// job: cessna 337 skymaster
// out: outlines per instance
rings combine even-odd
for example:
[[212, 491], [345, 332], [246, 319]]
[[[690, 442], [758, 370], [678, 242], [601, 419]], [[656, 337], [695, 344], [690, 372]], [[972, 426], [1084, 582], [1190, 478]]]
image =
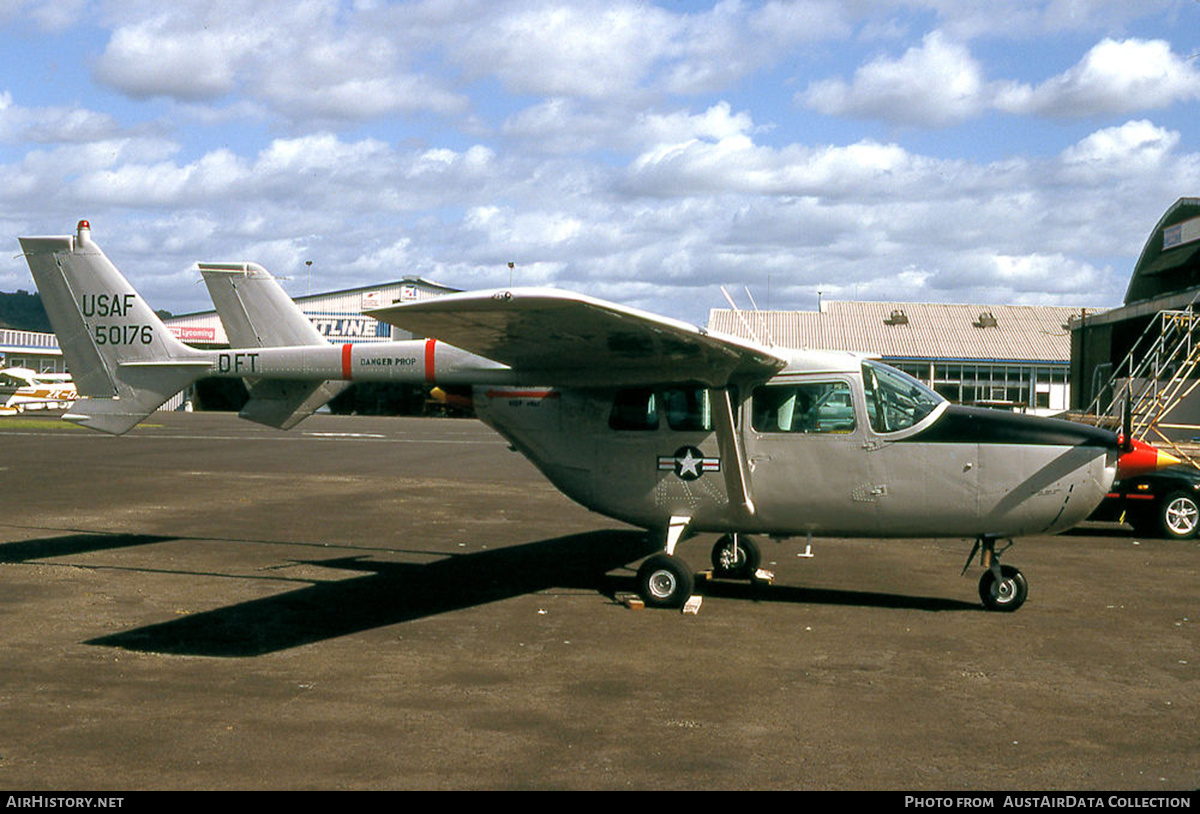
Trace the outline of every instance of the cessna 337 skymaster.
[[544, 289], [467, 293], [373, 309], [368, 315], [430, 339], [374, 344], [329, 344], [264, 269], [251, 263], [200, 265], [234, 349], [205, 352], [179, 343], [92, 240], [88, 223], [81, 220], [76, 235], [19, 240], [82, 396], [63, 418], [104, 432], [125, 433], [185, 386], [203, 376], [247, 378], [251, 397], [241, 416], [272, 426], [289, 429], [354, 380], [471, 386], [476, 414], [531, 460], [555, 486], [587, 508], [663, 535], [664, 551], [647, 559], [638, 571], [639, 592], [650, 606], [679, 607], [692, 595], [694, 572], [675, 554], [677, 543], [694, 533], [721, 534], [712, 552], [716, 576], [754, 578], [761, 554], [749, 534], [783, 538], [802, 536], [973, 537], [984, 569], [978, 591], [987, 609], [1013, 611], [1026, 600], [1027, 582], [1018, 569], [1000, 563], [996, 540], [1063, 530], [1088, 517], [1111, 485], [1118, 465], [1118, 437], [1112, 432], [1069, 422], [952, 405], [916, 380], [872, 359], [847, 353], [768, 347], [584, 296]]

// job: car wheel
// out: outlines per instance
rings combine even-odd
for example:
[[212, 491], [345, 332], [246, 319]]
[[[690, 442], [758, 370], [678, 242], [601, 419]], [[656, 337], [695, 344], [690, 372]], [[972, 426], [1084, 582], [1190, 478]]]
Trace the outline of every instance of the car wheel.
[[1200, 525], [1200, 505], [1195, 497], [1184, 492], [1174, 492], [1167, 496], [1161, 505], [1159, 513], [1159, 520], [1162, 532], [1170, 539], [1189, 539], [1195, 536]]

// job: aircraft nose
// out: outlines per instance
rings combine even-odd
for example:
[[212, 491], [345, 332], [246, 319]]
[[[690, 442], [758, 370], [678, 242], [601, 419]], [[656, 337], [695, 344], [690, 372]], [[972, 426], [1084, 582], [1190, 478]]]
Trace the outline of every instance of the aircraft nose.
[[1166, 467], [1181, 463], [1180, 459], [1145, 442], [1136, 440], [1131, 440], [1128, 445], [1121, 446], [1122, 452], [1118, 458], [1116, 478], [1120, 480], [1151, 473]]

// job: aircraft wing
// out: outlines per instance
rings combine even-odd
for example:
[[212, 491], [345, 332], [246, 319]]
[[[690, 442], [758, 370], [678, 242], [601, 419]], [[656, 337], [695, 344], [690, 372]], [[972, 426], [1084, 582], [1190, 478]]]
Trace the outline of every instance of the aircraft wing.
[[788, 359], [767, 348], [738, 338], [711, 333], [696, 326], [578, 294], [552, 289], [515, 289], [490, 292], [469, 292], [368, 310], [366, 315], [423, 336], [433, 338], [504, 364], [532, 382], [553, 385], [628, 386], [673, 383], [691, 383], [719, 388], [734, 380], [765, 380], [784, 366]]

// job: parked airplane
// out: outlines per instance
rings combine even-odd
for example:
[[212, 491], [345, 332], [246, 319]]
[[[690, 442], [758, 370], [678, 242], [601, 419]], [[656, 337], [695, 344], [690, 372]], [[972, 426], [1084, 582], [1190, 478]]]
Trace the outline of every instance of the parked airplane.
[[59, 409], [69, 407], [78, 396], [75, 386], [68, 373], [41, 373], [24, 367], [11, 367], [0, 370], [0, 399], [3, 403], [0, 407], [0, 415], [21, 413], [28, 409]]
[[1118, 468], [1118, 437], [1112, 432], [1074, 423], [950, 404], [914, 378], [860, 354], [769, 347], [577, 294], [539, 288], [466, 293], [372, 309], [370, 316], [431, 338], [379, 344], [331, 344], [316, 332], [269, 274], [256, 264], [201, 264], [202, 272], [235, 349], [206, 351], [179, 343], [92, 240], [90, 226], [82, 220], [74, 236], [21, 238], [21, 245], [82, 395], [64, 419], [106, 432], [123, 434], [198, 377], [237, 377], [250, 381], [250, 398], [241, 416], [276, 427], [291, 427], [352, 381], [420, 382], [445, 388], [469, 387], [476, 414], [527, 456], [554, 485], [587, 508], [663, 535], [664, 551], [647, 559], [638, 570], [639, 592], [649, 606], [681, 607], [694, 591], [694, 573], [675, 552], [679, 542], [696, 533], [720, 534], [711, 556], [716, 576], [754, 578], [762, 557], [750, 534], [775, 538], [839, 536], [975, 538], [964, 572], [980, 551], [979, 596], [988, 609], [1013, 612], [1027, 599], [1027, 581], [1018, 569], [1000, 563], [999, 540], [1063, 530], [1086, 518], [1104, 497]]

